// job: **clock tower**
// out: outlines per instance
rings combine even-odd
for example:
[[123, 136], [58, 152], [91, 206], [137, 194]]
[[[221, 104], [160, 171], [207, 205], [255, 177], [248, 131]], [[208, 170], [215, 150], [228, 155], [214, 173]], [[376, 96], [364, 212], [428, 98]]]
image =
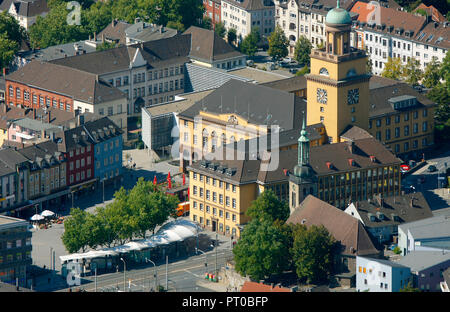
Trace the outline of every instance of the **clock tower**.
[[349, 13], [340, 7], [340, 1], [338, 0], [337, 7], [329, 11], [326, 17], [326, 37], [325, 48], [311, 50], [311, 69], [310, 74], [306, 75], [307, 83], [307, 125], [320, 123], [324, 124], [330, 143], [340, 142], [340, 134], [350, 125], [354, 125], [366, 130], [368, 129], [369, 91], [369, 77], [366, 68], [367, 57], [365, 51], [350, 47], [350, 37], [352, 21]]

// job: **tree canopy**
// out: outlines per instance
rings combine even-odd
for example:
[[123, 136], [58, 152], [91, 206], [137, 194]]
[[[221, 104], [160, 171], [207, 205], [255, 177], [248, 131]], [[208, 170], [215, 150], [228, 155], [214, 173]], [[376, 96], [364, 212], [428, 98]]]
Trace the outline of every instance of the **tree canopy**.
[[300, 64], [309, 65], [310, 61], [310, 57], [312, 46], [311, 42], [304, 36], [302, 35], [297, 41], [295, 47], [294, 53], [294, 57], [297, 61]]
[[432, 62], [429, 62], [425, 68], [424, 75], [422, 82], [425, 87], [432, 88], [437, 85], [440, 81], [441, 78], [440, 73], [440, 64], [434, 56], [431, 61]]
[[250, 56], [254, 56], [258, 49], [258, 47], [257, 46], [260, 40], [260, 35], [259, 28], [257, 27], [253, 27], [250, 34], [244, 38], [244, 39], [241, 44], [240, 49], [241, 47], [241, 52]]
[[246, 214], [252, 218], [257, 218], [263, 220], [268, 220], [272, 222], [276, 220], [286, 221], [290, 214], [290, 210], [287, 202], [280, 201], [276, 195], [273, 190], [269, 189], [259, 195], [256, 200], [253, 201], [247, 211]]
[[399, 80], [402, 76], [402, 66], [401, 59], [396, 57], [397, 58], [388, 57], [388, 61], [386, 62], [383, 70], [381, 74], [382, 77], [394, 79]]
[[289, 52], [288, 50], [289, 42], [285, 35], [283, 30], [282, 29], [278, 24], [268, 38], [269, 46], [268, 53], [269, 55], [277, 60], [281, 59], [287, 56]]
[[231, 44], [235, 44], [236, 42], [237, 37], [237, 33], [235, 28], [230, 28], [227, 33], [227, 42]]
[[405, 66], [402, 67], [402, 75], [405, 80], [408, 84], [415, 85], [417, 85], [420, 80], [422, 79], [423, 75], [423, 73], [420, 67], [420, 62], [414, 58], [410, 58]]
[[158, 225], [161, 225], [167, 221], [169, 217], [176, 217], [176, 209], [178, 202], [178, 198], [164, 193], [150, 182], [140, 178], [134, 188], [127, 192], [123, 187], [114, 194], [114, 201], [104, 207], [101, 206], [96, 208], [95, 213], [88, 213], [79, 209], [75, 209], [71, 211], [71, 215], [64, 224], [65, 228], [62, 238], [63, 243], [68, 251], [68, 252], [73, 253], [81, 249], [84, 253], [87, 247], [94, 248], [98, 246], [103, 246], [110, 247], [115, 244], [123, 244], [135, 238], [145, 238], [147, 231], [153, 232]]
[[14, 18], [6, 12], [1, 12], [0, 15], [0, 70], [8, 66], [14, 57], [14, 53], [18, 52], [20, 46], [20, 42], [26, 38], [26, 33], [24, 28], [19, 25], [15, 18]]
[[313, 225], [308, 228], [302, 224], [293, 225], [293, 246], [291, 250], [292, 257], [298, 278], [310, 282], [316, 283], [326, 281], [331, 273], [332, 267], [332, 255], [335, 242], [334, 238], [329, 233], [327, 229], [320, 225], [320, 227]]
[[225, 38], [225, 36], [227, 32], [225, 26], [223, 22], [218, 22], [220, 23], [216, 23], [215, 26], [214, 30], [221, 38]]
[[281, 273], [289, 267], [289, 251], [288, 240], [281, 229], [268, 220], [261, 220], [257, 218], [247, 224], [239, 240], [233, 249], [234, 258], [236, 265], [236, 271], [244, 276], [249, 275], [253, 280], [258, 280], [266, 278], [272, 275]]

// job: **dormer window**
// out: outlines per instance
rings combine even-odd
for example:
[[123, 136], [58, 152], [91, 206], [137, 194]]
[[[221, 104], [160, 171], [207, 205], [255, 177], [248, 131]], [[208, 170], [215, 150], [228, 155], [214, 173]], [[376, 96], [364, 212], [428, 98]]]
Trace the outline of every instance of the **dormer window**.
[[348, 159], [348, 161], [350, 166], [355, 166], [356, 164], [354, 160], [355, 159]]

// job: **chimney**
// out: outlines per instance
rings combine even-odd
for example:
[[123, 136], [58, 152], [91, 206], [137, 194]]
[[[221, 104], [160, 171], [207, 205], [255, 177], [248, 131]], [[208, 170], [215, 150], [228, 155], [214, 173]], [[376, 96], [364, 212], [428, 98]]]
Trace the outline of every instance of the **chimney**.
[[36, 108], [33, 108], [33, 118], [35, 121], [36, 117]]
[[102, 43], [106, 42], [105, 41], [105, 37], [103, 33], [102, 35]]
[[410, 207], [413, 208], [415, 207], [414, 203], [415, 199], [413, 196], [410, 201]]
[[3, 76], [6, 77], [6, 67], [4, 67], [3, 70]]
[[164, 26], [161, 25], [160, 30], [161, 35], [163, 32], [164, 34]]
[[376, 161], [376, 157], [371, 155], [370, 158], [371, 162], [375, 163]]
[[97, 41], [96, 32], [94, 32], [94, 41]]
[[50, 123], [51, 121], [51, 112], [49, 109], [47, 112], [47, 123]]
[[78, 126], [83, 125], [84, 123], [84, 115], [80, 114], [77, 116], [77, 122]]
[[89, 35], [89, 40], [90, 42], [92, 38], [90, 34]]
[[6, 113], [7, 111], [7, 105], [6, 104], [2, 104], [1, 107], [1, 109], [2, 113]]
[[349, 140], [348, 142], [347, 140], [347, 145], [350, 153], [353, 154], [355, 151], [355, 145], [353, 140]]

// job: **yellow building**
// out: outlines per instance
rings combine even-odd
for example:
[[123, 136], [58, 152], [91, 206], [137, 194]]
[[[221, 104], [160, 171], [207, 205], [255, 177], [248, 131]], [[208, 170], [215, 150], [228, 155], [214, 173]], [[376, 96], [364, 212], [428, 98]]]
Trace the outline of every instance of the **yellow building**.
[[272, 189], [281, 200], [288, 201], [289, 189], [288, 171], [295, 163], [295, 150], [280, 151], [279, 158], [280, 165], [274, 171], [264, 171], [263, 162], [259, 159], [251, 160], [248, 153], [244, 160], [201, 160], [187, 167], [189, 174], [190, 210], [190, 220], [213, 231], [229, 236], [240, 237], [240, 230], [249, 220], [245, 213], [253, 201], [263, 192], [267, 189]]
[[368, 132], [378, 140], [382, 142], [396, 154], [401, 155], [410, 154], [414, 157], [422, 157], [422, 152], [434, 144], [434, 117], [435, 103], [424, 96], [405, 83], [398, 82], [395, 84], [378, 88], [371, 89], [371, 105], [369, 113], [369, 121]]
[[347, 11], [338, 7], [329, 12], [326, 19], [326, 41], [325, 48], [312, 50], [311, 57], [311, 73], [306, 75], [307, 83], [307, 125], [319, 123], [324, 124], [330, 143], [340, 142], [340, 135], [348, 125], [353, 125], [366, 129], [368, 125], [369, 95], [369, 76], [366, 71], [367, 57], [364, 50], [357, 50], [350, 47], [351, 19]]
[[[274, 131], [284, 132], [300, 128], [303, 114], [306, 110], [306, 104], [305, 100], [291, 93], [267, 87], [232, 79], [183, 112], [179, 114], [180, 144], [180, 170], [183, 171], [194, 160], [202, 159], [204, 155], [215, 151], [224, 144], [246, 140], [268, 135]], [[324, 126], [318, 123], [313, 126], [325, 136]], [[312, 139], [312, 144], [321, 144], [324, 140], [320, 137]], [[294, 142], [299, 134], [294, 134]]]

